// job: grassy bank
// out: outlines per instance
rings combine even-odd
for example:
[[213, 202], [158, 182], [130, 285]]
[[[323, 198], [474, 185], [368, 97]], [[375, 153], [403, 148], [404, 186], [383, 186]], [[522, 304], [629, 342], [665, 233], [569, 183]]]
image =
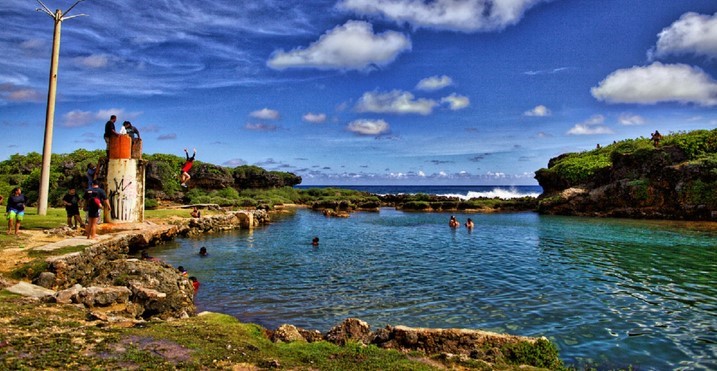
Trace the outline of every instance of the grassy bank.
[[[355, 370], [435, 370], [439, 369], [514, 370], [537, 370], [562, 368], [554, 347], [546, 341], [538, 345], [521, 344], [492, 349], [497, 355], [492, 363], [464, 357], [426, 356], [418, 352], [406, 353], [353, 343], [341, 346], [323, 341], [311, 343], [302, 342], [274, 343], [267, 338], [265, 329], [253, 324], [241, 323], [231, 316], [209, 313], [183, 320], [166, 322], [162, 321], [137, 324], [129, 322], [110, 325], [100, 321], [93, 321], [84, 308], [37, 303], [3, 291], [0, 295], [0, 320], [4, 324], [0, 339], [0, 365], [5, 369], [229, 369]], [[520, 366], [533, 363], [546, 367]]]

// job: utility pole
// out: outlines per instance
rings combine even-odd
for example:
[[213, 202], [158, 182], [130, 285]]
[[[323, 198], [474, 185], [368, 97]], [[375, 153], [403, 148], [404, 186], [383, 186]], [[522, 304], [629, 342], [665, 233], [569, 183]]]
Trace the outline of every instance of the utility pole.
[[38, 207], [38, 214], [43, 216], [47, 214], [47, 209], [49, 188], [50, 166], [51, 162], [53, 129], [54, 121], [55, 106], [59, 57], [61, 26], [62, 21], [85, 15], [83, 14], [68, 17], [67, 15], [76, 5], [85, 0], [78, 0], [69, 8], [64, 13], [58, 8], [54, 14], [39, 0], [36, 1], [43, 7], [35, 10], [44, 12], [54, 19], [54, 31], [52, 53], [50, 69], [45, 128], [42, 163]]

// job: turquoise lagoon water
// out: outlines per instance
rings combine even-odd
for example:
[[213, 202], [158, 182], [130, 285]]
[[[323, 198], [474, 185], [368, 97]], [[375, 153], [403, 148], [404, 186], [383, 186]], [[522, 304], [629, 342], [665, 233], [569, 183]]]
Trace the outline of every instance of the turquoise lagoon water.
[[[182, 265], [202, 283], [196, 300], [198, 309], [221, 312], [273, 329], [284, 323], [325, 331], [348, 317], [362, 318], [375, 329], [388, 325], [445, 328], [473, 328], [527, 336], [546, 336], [557, 344], [564, 362], [575, 365], [596, 364], [601, 369], [634, 366], [641, 370], [690, 369], [717, 369], [717, 232], [714, 224], [703, 224], [543, 216], [533, 213], [493, 214], [455, 214], [461, 222], [472, 217], [477, 226], [472, 232], [463, 227], [452, 231], [447, 225], [450, 213], [406, 213], [387, 208], [377, 212], [354, 213], [348, 219], [330, 218], [305, 209], [275, 219], [270, 225], [251, 231], [236, 231], [178, 240], [153, 249], [152, 254], [175, 266]], [[196, 254], [200, 246], [207, 246], [210, 256], [202, 258]], [[314, 236], [320, 237], [320, 247], [312, 247], [309, 243]]]

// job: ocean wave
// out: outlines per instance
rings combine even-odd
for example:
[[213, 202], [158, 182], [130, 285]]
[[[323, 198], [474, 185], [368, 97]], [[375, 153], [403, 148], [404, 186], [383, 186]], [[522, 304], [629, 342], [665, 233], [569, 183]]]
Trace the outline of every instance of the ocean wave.
[[458, 194], [454, 193], [444, 194], [438, 194], [438, 196], [452, 197], [456, 197], [464, 200], [468, 200], [474, 198], [499, 198], [505, 200], [526, 197], [531, 197], [536, 198], [541, 194], [538, 192], [522, 192], [515, 188], [493, 188], [492, 190], [486, 191], [468, 191], [467, 194]]

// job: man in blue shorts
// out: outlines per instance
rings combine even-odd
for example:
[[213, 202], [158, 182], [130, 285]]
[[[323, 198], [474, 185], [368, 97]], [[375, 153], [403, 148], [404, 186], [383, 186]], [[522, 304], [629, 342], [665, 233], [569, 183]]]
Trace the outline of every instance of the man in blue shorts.
[[23, 195], [20, 187], [15, 187], [12, 191], [7, 203], [6, 210], [8, 221], [8, 235], [13, 234], [17, 235], [24, 217], [25, 205], [27, 202], [27, 198]]

